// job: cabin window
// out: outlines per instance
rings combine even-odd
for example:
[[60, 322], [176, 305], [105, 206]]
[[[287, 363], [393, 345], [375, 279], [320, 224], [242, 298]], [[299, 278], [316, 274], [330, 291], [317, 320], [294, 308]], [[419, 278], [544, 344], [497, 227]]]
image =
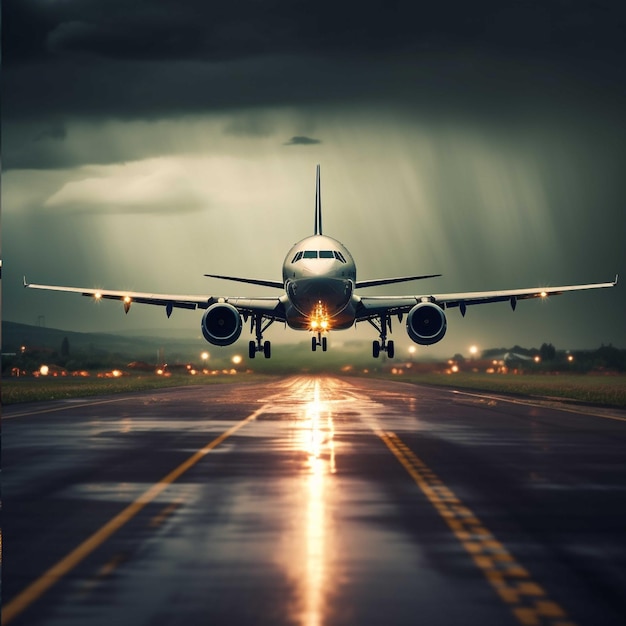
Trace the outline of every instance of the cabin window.
[[318, 252], [316, 251], [304, 251], [303, 258], [308, 259], [318, 258]]

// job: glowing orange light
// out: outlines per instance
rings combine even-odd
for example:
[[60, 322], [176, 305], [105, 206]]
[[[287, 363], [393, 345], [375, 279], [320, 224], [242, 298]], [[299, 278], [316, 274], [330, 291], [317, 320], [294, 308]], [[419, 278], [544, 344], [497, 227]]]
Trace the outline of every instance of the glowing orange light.
[[325, 306], [320, 300], [315, 307], [310, 317], [310, 329], [316, 331], [325, 331], [330, 328], [330, 324]]

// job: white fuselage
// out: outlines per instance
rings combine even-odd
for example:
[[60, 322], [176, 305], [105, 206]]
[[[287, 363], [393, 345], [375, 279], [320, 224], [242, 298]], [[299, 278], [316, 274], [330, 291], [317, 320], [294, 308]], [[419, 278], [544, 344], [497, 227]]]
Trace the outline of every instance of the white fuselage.
[[356, 282], [356, 268], [353, 258], [345, 246], [333, 238], [322, 235], [314, 235], [295, 244], [289, 251], [283, 264], [283, 279], [286, 294], [284, 298], [287, 322], [291, 328], [302, 330], [306, 329], [321, 331], [349, 328], [353, 325], [355, 318], [355, 306], [358, 300], [354, 295], [354, 289]]

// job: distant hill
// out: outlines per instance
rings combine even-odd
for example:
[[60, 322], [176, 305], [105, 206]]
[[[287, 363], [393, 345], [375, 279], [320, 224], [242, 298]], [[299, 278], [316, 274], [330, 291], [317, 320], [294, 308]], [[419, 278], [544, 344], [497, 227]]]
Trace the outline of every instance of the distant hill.
[[[236, 354], [244, 357], [244, 366], [260, 372], [338, 371], [355, 368], [380, 368], [387, 362], [386, 358], [374, 360], [371, 356], [371, 343], [354, 340], [342, 342], [342, 346], [324, 353], [311, 351], [309, 337], [297, 343], [277, 343], [274, 347], [271, 360], [261, 357], [251, 360], [247, 358], [247, 342], [243, 339], [228, 347], [218, 347], [207, 344], [202, 338], [189, 338], [189, 333], [176, 332], [172, 334], [160, 329], [142, 331], [155, 336], [138, 336], [127, 332], [122, 334], [71, 331], [30, 325], [8, 321], [2, 321], [2, 337], [3, 369], [10, 369], [14, 364], [30, 372], [40, 362], [55, 363], [77, 370], [77, 364], [88, 369], [113, 365], [121, 367], [130, 362], [137, 361], [155, 364], [160, 360], [160, 353], [167, 364], [186, 363], [202, 364], [201, 353], [205, 351], [210, 353], [208, 367], [220, 369], [232, 366], [231, 358]], [[21, 354], [21, 346], [25, 346], [25, 353]]]
[[28, 350], [47, 351], [61, 351], [62, 344], [66, 338], [71, 353], [110, 354], [156, 362], [158, 350], [163, 349], [168, 359], [177, 359], [186, 360], [196, 357], [206, 344], [200, 340], [176, 337], [160, 337], [123, 335], [104, 333], [87, 333], [35, 326], [9, 321], [2, 321], [2, 353], [18, 353], [24, 345]]

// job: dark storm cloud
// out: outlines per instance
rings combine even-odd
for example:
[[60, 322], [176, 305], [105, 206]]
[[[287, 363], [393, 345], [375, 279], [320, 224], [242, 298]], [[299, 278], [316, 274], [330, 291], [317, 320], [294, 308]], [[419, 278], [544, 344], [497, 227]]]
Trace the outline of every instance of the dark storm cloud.
[[293, 136], [289, 141], [282, 144], [288, 146], [299, 145], [314, 145], [322, 143], [321, 140], [304, 136]]
[[60, 141], [64, 140], [67, 136], [67, 132], [66, 128], [62, 125], [54, 125], [46, 128], [38, 133], [35, 137], [35, 141], [45, 141], [47, 140]]
[[575, 71], [577, 77], [586, 74], [588, 81], [610, 81], [613, 91], [623, 84], [626, 12], [620, 3], [601, 4], [584, 0], [501, 3], [494, 0], [464, 4], [367, 1], [356, 3], [235, 0], [218, 4], [200, 0], [66, 0], [60, 3], [43, 0], [7, 0], [3, 3], [4, 103], [5, 124], [18, 119], [43, 121], [58, 127], [70, 118], [104, 118], [141, 119], [199, 114], [224, 109], [372, 100], [402, 100], [438, 111], [443, 106], [475, 110], [506, 93], [508, 101], [491, 105], [500, 112], [515, 106], [531, 88], [558, 91], [562, 76]]
[[625, 11], [620, 2], [600, 3], [587, 0], [508, 2], [491, 0], [469, 3], [419, 3], [406, 1], [366, 0], [357, 3], [322, 0], [314, 2], [235, 0], [231, 2], [209, 3], [204, 0], [139, 0], [129, 3], [125, 0], [67, 0], [63, 2], [47, 2], [43, 0], [4, 0], [8, 62], [32, 59], [47, 53], [88, 53], [116, 59], [198, 59], [221, 60], [268, 54], [297, 54], [346, 52], [399, 51], [422, 47], [474, 46], [503, 49], [583, 50], [594, 54], [600, 49], [624, 48]]

